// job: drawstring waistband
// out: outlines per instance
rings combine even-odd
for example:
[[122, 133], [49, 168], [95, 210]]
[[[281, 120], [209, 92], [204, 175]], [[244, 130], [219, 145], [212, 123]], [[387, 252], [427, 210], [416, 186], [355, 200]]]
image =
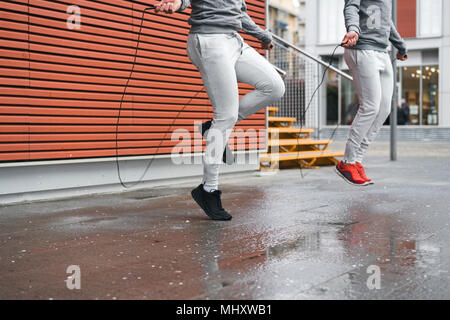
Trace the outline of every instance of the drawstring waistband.
[[244, 44], [244, 40], [242, 38], [239, 34], [238, 32], [234, 32], [230, 34], [231, 36], [236, 38], [239, 41], [241, 49], [241, 54], [243, 49]]

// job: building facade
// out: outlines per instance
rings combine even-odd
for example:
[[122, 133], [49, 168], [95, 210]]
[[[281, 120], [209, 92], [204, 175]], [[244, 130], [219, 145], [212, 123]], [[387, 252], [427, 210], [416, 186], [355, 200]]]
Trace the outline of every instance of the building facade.
[[[127, 186], [142, 187], [176, 183], [202, 175], [201, 159], [204, 142], [196, 126], [212, 117], [212, 109], [199, 73], [186, 55], [186, 41], [189, 30], [188, 21], [190, 10], [170, 15], [145, 11], [150, 1], [108, 1], [64, 0], [58, 1], [36, 0], [23, 1], [9, 0], [0, 2], [0, 182], [0, 204], [21, 201], [123, 190], [120, 180]], [[265, 146], [265, 140], [266, 116], [265, 109], [240, 123], [230, 142], [239, 153], [257, 155]], [[266, 4], [264, 0], [247, 0], [249, 15], [264, 29], [266, 24]], [[222, 172], [254, 171], [260, 164], [256, 161], [224, 167]], [[260, 42], [248, 35], [242, 34], [246, 41], [264, 54]], [[240, 85], [240, 93], [244, 94], [253, 89], [250, 85]], [[175, 152], [179, 147], [187, 147], [190, 152]]]
[[269, 29], [274, 33], [295, 45], [301, 47], [305, 45], [305, 26], [306, 0], [269, 0]]
[[[404, 62], [398, 62], [398, 76], [396, 82], [396, 86], [398, 94], [398, 106], [402, 108], [406, 120], [398, 123], [413, 128], [445, 128], [450, 126], [450, 1], [440, 0], [397, 0], [398, 5], [397, 14], [399, 32], [405, 38], [409, 51], [409, 59]], [[307, 0], [305, 4], [305, 47], [307, 51], [328, 60], [335, 47], [339, 44], [346, 32], [343, 14], [344, 0]], [[358, 104], [352, 83], [338, 76], [332, 72], [328, 72], [325, 85], [321, 90], [320, 121], [319, 126], [350, 125], [357, 110]], [[339, 48], [332, 63], [343, 70], [349, 70], [343, 59], [343, 48]]]

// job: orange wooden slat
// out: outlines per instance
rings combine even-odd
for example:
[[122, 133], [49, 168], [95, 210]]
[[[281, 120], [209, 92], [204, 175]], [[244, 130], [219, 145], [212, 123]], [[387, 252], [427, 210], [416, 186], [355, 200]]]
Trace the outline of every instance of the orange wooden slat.
[[[13, 0], [0, 2], [0, 162], [101, 157], [115, 156], [115, 138], [119, 141], [119, 155], [169, 154], [177, 143], [171, 140], [172, 132], [178, 129], [186, 130], [192, 134], [197, 130], [193, 125], [211, 118], [212, 110], [199, 73], [186, 56], [186, 40], [189, 29], [187, 22], [190, 10], [172, 15], [145, 13], [135, 67], [121, 107], [119, 125], [117, 118], [124, 87], [130, 74], [134, 58], [143, 9], [148, 6], [148, 1], [117, 0], [113, 2], [104, 0]], [[78, 5], [83, 13], [81, 29], [71, 30], [67, 28], [67, 8], [71, 5]], [[264, 27], [265, 1], [247, 0], [248, 12], [260, 26]], [[265, 111], [260, 112], [239, 123], [238, 128], [244, 130], [252, 129], [261, 130], [265, 129]], [[239, 147], [253, 149], [265, 146], [264, 135], [256, 137], [251, 133], [244, 143], [238, 141]], [[244, 33], [243, 38], [263, 55], [258, 41]], [[252, 86], [240, 84], [240, 96], [250, 92]], [[231, 136], [246, 136], [243, 132], [238, 131]]]

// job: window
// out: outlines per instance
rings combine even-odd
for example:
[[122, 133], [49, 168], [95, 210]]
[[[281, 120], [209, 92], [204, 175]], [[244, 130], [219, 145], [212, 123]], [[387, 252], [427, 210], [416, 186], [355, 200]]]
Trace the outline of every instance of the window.
[[418, 16], [418, 36], [421, 37], [442, 36], [442, 0], [418, 0], [418, 8], [417, 12]]
[[[339, 121], [339, 90], [340, 86], [339, 77], [337, 73], [332, 70], [328, 69], [326, 73], [324, 91], [325, 95], [324, 97], [326, 100], [326, 121], [327, 125], [336, 125]], [[334, 60], [330, 61], [331, 57], [327, 56], [322, 57], [323, 61], [331, 62], [332, 65], [336, 67], [339, 65], [339, 59], [335, 57]]]
[[347, 79], [342, 77], [341, 80], [341, 125], [351, 125], [358, 111], [359, 107], [359, 101], [358, 96], [354, 87], [353, 82]]
[[422, 88], [423, 86], [422, 103], [423, 107], [422, 118], [422, 125], [438, 125], [438, 96], [439, 70], [438, 66], [426, 66], [422, 68], [423, 76], [422, 75], [423, 81]]
[[399, 70], [399, 75], [401, 71], [401, 75], [402, 99], [401, 108], [405, 111], [406, 123], [404, 124], [411, 125], [420, 125], [420, 87], [421, 67], [405, 67]]
[[326, 94], [327, 116], [327, 125], [333, 125], [337, 124], [339, 120], [338, 116], [339, 110], [339, 103], [338, 105], [339, 97], [339, 81], [337, 75], [334, 71], [329, 70], [327, 73], [326, 84]]
[[319, 42], [322, 44], [335, 44], [340, 42], [344, 36], [346, 31], [345, 28], [345, 24], [343, 12], [344, 6], [344, 0], [320, 0], [318, 7], [318, 18]]
[[[439, 66], [434, 64], [425, 64], [421, 66], [398, 67], [397, 82], [401, 90], [399, 93], [399, 125], [405, 125], [416, 126], [439, 125]], [[339, 77], [333, 71], [327, 71], [326, 85], [324, 89], [324, 97], [326, 104], [326, 125], [334, 125], [338, 123], [342, 125], [351, 125], [356, 114], [359, 108], [359, 101], [353, 83], [345, 78]]]
[[[340, 76], [332, 70], [328, 70], [326, 76], [324, 89], [322, 99], [325, 99], [326, 111], [326, 125], [351, 125], [356, 115], [359, 108], [359, 100], [352, 81]], [[339, 60], [336, 57], [332, 64], [337, 68]], [[330, 58], [323, 58], [324, 61], [328, 61]], [[348, 69], [345, 73], [349, 74]]]

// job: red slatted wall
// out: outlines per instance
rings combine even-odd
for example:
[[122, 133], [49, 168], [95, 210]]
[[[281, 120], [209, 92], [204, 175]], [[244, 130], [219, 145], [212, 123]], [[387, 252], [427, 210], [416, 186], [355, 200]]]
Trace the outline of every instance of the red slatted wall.
[[[121, 96], [132, 66], [142, 10], [156, 1], [96, 0], [66, 0], [51, 1], [39, 0], [14, 0], [0, 2], [0, 162], [100, 157], [116, 156], [116, 125]], [[204, 90], [182, 109], [203, 86], [199, 74], [186, 55], [186, 40], [188, 32], [188, 11], [170, 16], [146, 14], [135, 70], [122, 107], [118, 138], [119, 155], [169, 154], [177, 142], [171, 140], [171, 132], [177, 129], [184, 128], [192, 132], [194, 121], [203, 121], [212, 117], [212, 110]], [[265, 4], [263, 0], [247, 0], [249, 13], [260, 26], [264, 27]], [[81, 30], [71, 30], [66, 26], [69, 15], [66, 11], [70, 5], [78, 5], [81, 9]], [[239, 124], [240, 129], [265, 129], [265, 115], [264, 110]], [[247, 150], [264, 147], [264, 137], [254, 135], [245, 141]], [[259, 47], [259, 43], [249, 36], [243, 35], [247, 42], [255, 47]], [[241, 94], [247, 93], [252, 87], [241, 85]]]

